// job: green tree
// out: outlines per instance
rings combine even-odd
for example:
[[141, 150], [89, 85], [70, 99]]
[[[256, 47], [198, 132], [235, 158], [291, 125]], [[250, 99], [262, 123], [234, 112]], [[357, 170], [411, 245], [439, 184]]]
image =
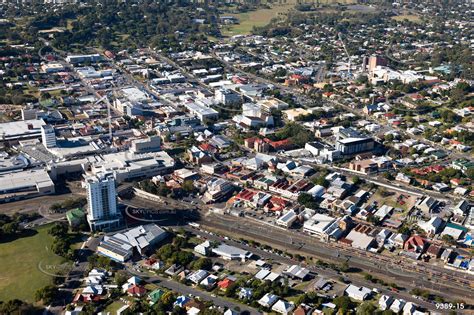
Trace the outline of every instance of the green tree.
[[189, 180], [185, 180], [182, 185], [182, 189], [187, 192], [190, 193], [194, 192], [195, 191], [195, 187], [193, 181]]
[[35, 292], [35, 299], [37, 302], [42, 301], [43, 305], [47, 305], [51, 304], [54, 300], [55, 296], [57, 296], [59, 292], [58, 288], [57, 288], [53, 285], [49, 285], [39, 289]]
[[128, 274], [124, 271], [120, 270], [121, 271], [117, 271], [114, 276], [115, 284], [116, 284], [120, 287], [126, 282], [128, 278]]
[[355, 185], [359, 185], [361, 182], [361, 180], [359, 176], [353, 176], [352, 179], [352, 183]]
[[200, 258], [193, 263], [193, 268], [196, 269], [210, 270], [212, 267], [212, 260], [208, 258]]
[[364, 302], [357, 307], [356, 314], [359, 315], [370, 315], [374, 314], [377, 308], [371, 303], [369, 302]]
[[326, 188], [329, 187], [329, 181], [325, 179], [325, 176], [321, 176], [314, 178], [312, 181], [314, 184], [322, 186]]
[[338, 308], [338, 310], [344, 314], [345, 313], [353, 307], [353, 304], [349, 297], [345, 296], [337, 296], [333, 301], [333, 302]]

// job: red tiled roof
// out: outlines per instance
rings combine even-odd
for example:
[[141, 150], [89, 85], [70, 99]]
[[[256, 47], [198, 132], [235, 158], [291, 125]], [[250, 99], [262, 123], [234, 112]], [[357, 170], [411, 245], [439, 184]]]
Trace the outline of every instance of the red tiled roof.
[[134, 285], [128, 289], [127, 292], [132, 295], [141, 296], [142, 296], [146, 293], [146, 289], [144, 287], [136, 285]]
[[218, 282], [218, 284], [217, 284], [219, 288], [223, 289], [227, 289], [228, 287], [234, 283], [234, 281], [227, 278], [223, 280]]

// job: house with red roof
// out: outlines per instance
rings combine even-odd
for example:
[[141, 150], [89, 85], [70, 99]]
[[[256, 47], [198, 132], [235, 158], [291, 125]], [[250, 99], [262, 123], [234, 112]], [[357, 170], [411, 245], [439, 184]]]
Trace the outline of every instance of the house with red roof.
[[202, 151], [213, 154], [217, 153], [217, 151], [218, 151], [216, 147], [209, 143], [203, 143], [198, 146]]
[[423, 253], [426, 249], [428, 247], [429, 243], [427, 240], [422, 237], [418, 235], [413, 235], [405, 242], [404, 246], [404, 250], [411, 252], [419, 253]]
[[265, 211], [274, 212], [281, 212], [289, 205], [289, 201], [283, 198], [272, 196], [268, 203], [265, 205], [264, 209]]
[[274, 151], [285, 150], [291, 149], [293, 146], [293, 144], [290, 139], [285, 139], [277, 141], [273, 141], [267, 138], [265, 138], [264, 141], [270, 145], [270, 146]]
[[138, 297], [142, 297], [145, 296], [146, 292], [146, 290], [143, 286], [137, 285], [133, 285], [128, 289], [127, 290], [127, 294], [130, 296]]
[[228, 278], [227, 278], [223, 280], [218, 282], [217, 285], [218, 286], [220, 290], [225, 291], [233, 284], [235, 283], [235, 281]]

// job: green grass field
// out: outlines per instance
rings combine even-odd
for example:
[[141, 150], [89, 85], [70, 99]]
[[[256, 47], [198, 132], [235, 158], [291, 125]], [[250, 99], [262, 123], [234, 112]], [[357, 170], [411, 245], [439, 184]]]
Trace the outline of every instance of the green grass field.
[[[237, 17], [241, 23], [235, 25], [223, 26], [222, 33], [224, 36], [245, 35], [250, 34], [254, 27], [261, 27], [267, 25], [274, 18], [284, 16], [289, 11], [293, 9], [298, 2], [295, 0], [282, 0], [277, 3], [273, 4], [270, 9], [260, 9], [253, 11], [243, 13], [231, 14], [222, 14]], [[320, 4], [336, 4], [334, 3], [348, 4], [357, 3], [357, 0], [321, 0]], [[312, 3], [312, 1], [302, 1], [305, 3]]]
[[417, 23], [421, 23], [421, 19], [420, 16], [411, 14], [404, 14], [402, 15], [398, 15], [391, 18], [397, 21], [402, 21], [407, 20], [411, 22]]
[[236, 14], [224, 14], [227, 15], [233, 16], [238, 18], [240, 23], [235, 25], [225, 26], [221, 29], [224, 36], [242, 35], [250, 34], [254, 26], [255, 27], [261, 27], [266, 25], [274, 18], [286, 13], [295, 6], [292, 4], [285, 4], [283, 5], [275, 5], [270, 9], [261, 9], [249, 12], [242, 13]]
[[34, 301], [34, 294], [36, 290], [52, 282], [52, 277], [42, 272], [38, 268], [39, 264], [45, 268], [55, 268], [51, 267], [65, 262], [64, 258], [57, 256], [50, 251], [48, 247], [52, 244], [53, 238], [47, 232], [50, 226], [48, 224], [37, 229], [35, 235], [23, 237], [7, 243], [0, 243], [0, 301], [7, 301], [16, 298], [33, 303]]

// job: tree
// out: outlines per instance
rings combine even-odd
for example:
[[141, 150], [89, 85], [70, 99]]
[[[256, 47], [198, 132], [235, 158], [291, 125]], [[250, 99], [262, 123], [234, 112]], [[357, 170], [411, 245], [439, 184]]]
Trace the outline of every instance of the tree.
[[54, 301], [54, 297], [59, 293], [58, 287], [57, 289], [54, 285], [49, 285], [39, 289], [35, 292], [35, 300], [38, 301], [42, 301], [44, 305], [48, 305], [52, 303]]
[[325, 179], [325, 176], [321, 176], [317, 177], [312, 180], [314, 184], [322, 186], [326, 188], [329, 187], [329, 181]]
[[352, 179], [352, 183], [355, 185], [359, 185], [361, 183], [361, 179], [357, 176], [353, 176]]
[[442, 240], [447, 243], [452, 245], [455, 244], [456, 244], [456, 240], [450, 235], [446, 234], [442, 236]]
[[1, 302], [0, 300], [0, 314], [36, 314], [40, 311], [32, 305], [25, 302], [17, 299], [13, 299], [6, 302]]
[[346, 261], [342, 263], [340, 267], [340, 271], [344, 272], [348, 272], [350, 269], [350, 267], [347, 261]]
[[399, 233], [404, 234], [402, 235], [407, 235], [407, 236], [411, 235], [411, 230], [407, 225], [403, 225], [399, 227], [398, 232]]
[[2, 228], [3, 233], [8, 235], [12, 235], [17, 233], [18, 229], [18, 223], [14, 222], [9, 222], [11, 223], [5, 223]]
[[56, 223], [49, 229], [48, 233], [53, 236], [56, 237], [62, 237], [66, 235], [68, 231], [68, 227], [66, 224], [60, 223]]
[[177, 263], [184, 266], [188, 265], [194, 258], [194, 254], [190, 252], [184, 251], [177, 251], [179, 252], [174, 252], [170, 260], [171, 260], [172, 263]]
[[338, 308], [342, 313], [346, 313], [347, 311], [353, 307], [353, 304], [349, 297], [345, 296], [337, 296], [333, 301], [333, 302]]
[[376, 308], [372, 303], [368, 302], [363, 302], [365, 303], [360, 304], [356, 312], [357, 315], [371, 315], [375, 313]]
[[126, 282], [128, 278], [128, 274], [124, 271], [117, 271], [114, 276], [115, 284], [116, 284], [120, 287]]
[[297, 200], [299, 204], [307, 206], [313, 203], [314, 202], [314, 198], [310, 194], [306, 193], [300, 193], [297, 199]]
[[174, 251], [174, 248], [172, 244], [167, 244], [158, 249], [158, 250], [156, 254], [162, 260], [168, 260], [172, 255]]
[[195, 189], [193, 181], [189, 180], [185, 180], [182, 185], [182, 189], [188, 193], [191, 193], [195, 191]]
[[193, 268], [196, 269], [210, 270], [212, 267], [212, 260], [208, 258], [200, 258], [193, 263]]

